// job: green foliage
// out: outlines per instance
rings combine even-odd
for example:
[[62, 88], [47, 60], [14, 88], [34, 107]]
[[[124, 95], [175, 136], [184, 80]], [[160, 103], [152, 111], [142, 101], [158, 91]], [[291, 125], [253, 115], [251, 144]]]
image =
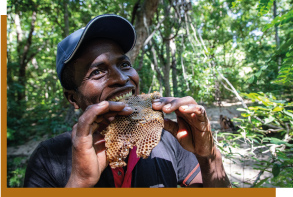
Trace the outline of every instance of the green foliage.
[[[286, 54], [286, 56], [280, 68], [279, 73], [276, 80], [274, 80], [274, 83], [282, 84], [287, 85], [290, 87], [292, 87], [293, 79], [293, 40], [291, 36], [286, 43], [280, 47], [280, 50], [288, 49], [288, 51]], [[292, 36], [293, 34], [293, 30], [291, 34]]]
[[270, 11], [271, 6], [272, 7], [274, 0], [260, 0], [257, 10], [259, 11], [258, 15], [261, 16], [265, 14]]
[[277, 16], [273, 21], [272, 19], [272, 22], [266, 25], [263, 29], [263, 31], [265, 31], [269, 29], [270, 28], [271, 28], [276, 25], [281, 26], [285, 24], [292, 23], [293, 21], [293, 10], [291, 10], [289, 11], [285, 14], [281, 16]]
[[[291, 142], [293, 135], [293, 103], [278, 100], [272, 95], [268, 96], [262, 93], [248, 93], [250, 94], [243, 94], [254, 102], [258, 102], [263, 105], [252, 106], [247, 109], [238, 109], [246, 113], [241, 114], [245, 119], [235, 119], [235, 121], [241, 122], [240, 131], [243, 138], [252, 143], [254, 147], [263, 146], [267, 147], [272, 153], [269, 160], [259, 160], [258, 162], [263, 164], [256, 167], [255, 169], [262, 171], [270, 170], [272, 176], [261, 179], [252, 187], [260, 187], [264, 184], [270, 184], [277, 187], [292, 187], [293, 175], [292, 167], [293, 163], [292, 155], [293, 145]], [[282, 173], [285, 169], [286, 173]]]
[[7, 187], [22, 187], [24, 179], [26, 167], [26, 160], [28, 160], [24, 157], [17, 157], [13, 158], [8, 158], [8, 163], [7, 167], [8, 171], [7, 178], [8, 182], [6, 183], [8, 184]]
[[[261, 172], [269, 172], [271, 176], [258, 179], [250, 187], [265, 187], [268, 185], [275, 187], [292, 187], [293, 178], [293, 172], [292, 168], [293, 164], [292, 154], [293, 122], [292, 83], [292, 27], [292, 13], [292, 9], [282, 9], [283, 13], [270, 22], [266, 17], [272, 16], [270, 11], [274, 1], [268, 0], [259, 0], [257, 11], [258, 19], [258, 28], [263, 30], [263, 37], [275, 33], [273, 27], [279, 27], [284, 35], [279, 48], [273, 45], [267, 45], [268, 42], [264, 43], [260, 40], [258, 44], [249, 44], [248, 47], [245, 46], [247, 58], [243, 65], [252, 65], [252, 71], [246, 81], [249, 85], [249, 89], [242, 91], [244, 96], [253, 102], [258, 103], [246, 108], [237, 109], [242, 112], [242, 118], [233, 119], [240, 124], [239, 129], [237, 134], [222, 134], [225, 140], [222, 142], [228, 146], [236, 146], [233, 142], [242, 139], [251, 145], [251, 153], [252, 157], [256, 162], [255, 168]], [[264, 152], [271, 153], [266, 160], [257, 159], [254, 155], [259, 148]], [[237, 1], [237, 3], [231, 2], [234, 10], [243, 8], [244, 1]], [[235, 157], [229, 148], [228, 154], [231, 158]], [[278, 5], [287, 3], [278, 1]], [[259, 40], [254, 37], [254, 40]]]

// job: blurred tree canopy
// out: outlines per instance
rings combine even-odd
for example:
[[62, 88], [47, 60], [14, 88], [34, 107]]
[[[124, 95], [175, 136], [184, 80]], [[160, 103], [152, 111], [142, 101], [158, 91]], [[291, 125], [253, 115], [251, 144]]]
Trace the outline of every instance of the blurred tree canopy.
[[[292, 101], [293, 61], [293, 21], [292, 0], [178, 0], [131, 0], [127, 1], [117, 0], [58, 0], [54, 1], [44, 0], [8, 0], [7, 17], [8, 30], [7, 35], [7, 47], [8, 113], [7, 132], [8, 146], [21, 144], [32, 138], [37, 138], [45, 134], [53, 136], [71, 129], [80, 112], [74, 110], [63, 96], [63, 92], [55, 70], [56, 53], [57, 45], [61, 40], [74, 31], [86, 25], [90, 19], [100, 14], [111, 13], [123, 16], [133, 24], [137, 32], [138, 38], [136, 47], [129, 54], [134, 66], [140, 75], [140, 91], [146, 93], [159, 90], [164, 96], [191, 96], [201, 103], [220, 102], [225, 99], [235, 99], [245, 95], [252, 99], [251, 93], [259, 93], [272, 96], [277, 100], [287, 103]], [[288, 116], [288, 125], [292, 137], [293, 116]], [[286, 109], [288, 113], [292, 113], [292, 104], [285, 104], [282, 109]]]

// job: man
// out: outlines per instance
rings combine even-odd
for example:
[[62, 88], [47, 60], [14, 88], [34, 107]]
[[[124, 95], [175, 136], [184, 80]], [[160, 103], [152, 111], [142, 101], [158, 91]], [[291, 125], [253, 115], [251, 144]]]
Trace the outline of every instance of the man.
[[175, 187], [179, 184], [187, 186], [220, 187], [231, 187], [223, 166], [220, 153], [214, 144], [209, 123], [204, 108], [198, 105], [192, 97], [179, 98], [163, 97], [153, 101], [153, 110], [158, 110], [168, 113], [175, 112], [177, 116], [177, 122], [165, 119], [160, 143], [152, 150], [150, 157], [146, 159], [137, 159], [134, 148], [126, 159], [127, 167], [111, 169], [107, 162], [105, 150], [105, 141], [100, 133], [117, 115], [128, 115], [132, 114], [132, 109], [121, 102], [109, 101], [125, 95], [139, 95], [139, 76], [131, 64], [129, 59], [125, 54], [132, 49], [135, 44], [136, 36], [135, 30], [127, 20], [117, 15], [102, 15], [96, 17], [89, 22], [86, 27], [76, 31], [59, 43], [57, 53], [57, 73], [64, 90], [64, 94], [70, 103], [77, 109], [82, 109], [83, 113], [73, 128], [71, 132], [67, 132], [47, 141], [41, 143], [31, 156], [27, 169], [24, 187]]

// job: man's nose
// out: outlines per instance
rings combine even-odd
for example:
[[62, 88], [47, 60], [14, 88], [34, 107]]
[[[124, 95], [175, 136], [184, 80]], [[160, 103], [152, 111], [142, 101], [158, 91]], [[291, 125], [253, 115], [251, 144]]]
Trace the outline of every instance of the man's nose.
[[111, 69], [110, 74], [110, 81], [111, 85], [124, 85], [130, 80], [128, 75], [127, 75], [122, 71], [118, 68], [116, 66], [115, 68]]

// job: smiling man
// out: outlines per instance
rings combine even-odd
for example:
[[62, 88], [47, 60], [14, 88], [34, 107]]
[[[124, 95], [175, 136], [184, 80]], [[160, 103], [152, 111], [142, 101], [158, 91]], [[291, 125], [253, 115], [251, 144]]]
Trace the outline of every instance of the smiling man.
[[135, 46], [136, 34], [134, 28], [126, 19], [116, 15], [102, 15], [96, 17], [89, 22], [85, 28], [77, 30], [59, 43], [57, 53], [57, 71], [59, 79], [64, 89], [64, 95], [76, 109], [82, 109], [83, 113], [71, 131], [67, 132], [41, 143], [31, 156], [26, 173], [24, 187], [177, 187], [177, 185], [207, 187], [231, 187], [224, 169], [220, 153], [214, 144], [208, 119], [203, 107], [198, 105], [194, 99], [190, 97], [179, 98], [165, 97], [154, 100], [152, 108], [167, 113], [175, 112], [177, 116], [177, 123], [165, 118], [164, 127], [159, 144], [153, 149], [150, 156], [146, 159], [136, 158], [135, 148], [131, 150], [126, 160], [128, 166], [111, 169], [107, 161], [105, 149], [105, 141], [100, 132], [118, 115], [126, 116], [133, 112], [130, 107], [119, 101], [123, 98], [139, 94], [139, 77], [126, 54]]

